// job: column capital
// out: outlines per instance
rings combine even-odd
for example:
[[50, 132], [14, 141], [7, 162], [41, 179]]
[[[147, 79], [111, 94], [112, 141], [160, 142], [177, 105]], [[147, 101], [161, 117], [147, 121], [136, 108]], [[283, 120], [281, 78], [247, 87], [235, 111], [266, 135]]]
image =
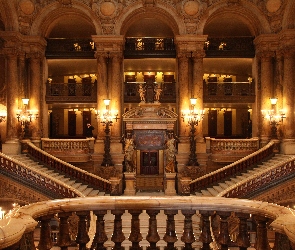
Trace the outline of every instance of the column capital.
[[103, 52], [107, 53], [107, 52], [111, 53], [115, 52], [119, 52], [123, 53], [124, 40], [124, 36], [120, 35], [119, 36], [113, 35], [94, 35], [93, 34], [92, 39], [95, 44], [96, 48], [96, 52], [104, 53]]
[[274, 56], [274, 52], [279, 49], [279, 42], [277, 34], [263, 34], [254, 39], [254, 43], [256, 50], [256, 54], [258, 57], [262, 57], [265, 53], [272, 53]]
[[179, 52], [186, 52], [190, 53], [194, 51], [203, 51], [204, 49], [204, 44], [207, 40], [208, 35], [178, 35], [176, 36], [175, 37], [175, 43], [177, 47]]

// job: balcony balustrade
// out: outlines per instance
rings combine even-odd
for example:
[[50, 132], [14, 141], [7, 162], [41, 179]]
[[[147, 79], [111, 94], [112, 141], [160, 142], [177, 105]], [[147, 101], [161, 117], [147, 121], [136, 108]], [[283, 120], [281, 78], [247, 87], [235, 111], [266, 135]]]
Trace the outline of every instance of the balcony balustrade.
[[97, 86], [96, 82], [94, 83], [47, 83], [46, 86], [46, 102], [49, 103], [66, 103], [70, 102], [89, 103], [93, 103], [97, 102]]
[[[281, 239], [280, 235], [287, 235], [284, 243], [289, 245], [295, 243], [295, 222], [293, 209], [265, 202], [241, 199], [223, 198], [212, 198], [191, 196], [187, 197], [175, 196], [121, 196], [113, 197], [108, 196], [104, 197], [76, 198], [39, 202], [22, 207], [18, 207], [9, 212], [0, 222], [0, 232], [1, 236], [0, 249], [23, 249], [24, 245], [31, 246], [38, 245], [38, 249], [49, 250], [55, 245], [63, 249], [76, 245], [80, 249], [125, 249], [130, 247], [138, 250], [144, 247], [148, 249], [157, 249], [164, 247], [171, 250], [179, 248], [186, 249], [195, 249], [210, 250], [213, 244], [223, 249], [239, 249], [243, 250], [250, 249], [262, 250], [269, 249], [269, 244], [275, 245], [275, 237], [268, 239], [268, 229], [275, 232], [275, 236]], [[37, 229], [41, 235], [35, 243], [33, 233]], [[53, 219], [58, 225], [51, 231], [50, 223]], [[219, 230], [214, 230], [216, 221], [219, 226]], [[231, 226], [234, 217], [235, 221], [235, 227]], [[57, 237], [52, 239], [53, 234]]]

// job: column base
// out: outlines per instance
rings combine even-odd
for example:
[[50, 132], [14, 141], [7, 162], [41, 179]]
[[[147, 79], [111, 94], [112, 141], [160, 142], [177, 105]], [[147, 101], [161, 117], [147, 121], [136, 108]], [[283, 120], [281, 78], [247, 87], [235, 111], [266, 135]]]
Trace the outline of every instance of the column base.
[[12, 140], [6, 141], [6, 142], [2, 144], [2, 153], [6, 154], [7, 155], [16, 155], [21, 153], [21, 145], [18, 139], [16, 140]]
[[124, 172], [125, 180], [126, 187], [124, 191], [124, 195], [134, 196], [136, 194], [136, 190], [135, 185], [136, 177], [135, 179], [136, 173], [134, 172], [126, 172], [125, 174]]
[[175, 185], [175, 181], [176, 173], [166, 173], [165, 176], [166, 185], [165, 186], [165, 195], [169, 195], [171, 196], [176, 195]]
[[281, 152], [282, 154], [293, 155], [295, 154], [295, 139], [283, 139], [281, 143]]

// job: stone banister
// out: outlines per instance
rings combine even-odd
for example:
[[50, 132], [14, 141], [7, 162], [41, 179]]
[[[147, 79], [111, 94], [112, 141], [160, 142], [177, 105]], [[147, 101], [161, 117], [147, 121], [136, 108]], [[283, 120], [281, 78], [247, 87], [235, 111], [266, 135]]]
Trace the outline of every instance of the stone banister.
[[112, 188], [111, 187], [111, 182], [96, 175], [88, 172], [79, 168], [56, 157], [50, 154], [39, 148], [29, 141], [27, 144], [27, 152], [29, 156], [43, 164], [48, 167], [55, 170], [60, 173], [62, 173], [67, 176], [75, 179], [81, 181], [81, 182], [101, 191], [107, 192], [111, 192]]
[[246, 156], [239, 160], [222, 168], [207, 174], [198, 178], [194, 180], [190, 183], [190, 192], [192, 193], [200, 190], [205, 187], [208, 187], [228, 177], [231, 177], [248, 169], [268, 158], [274, 155], [275, 142], [271, 141], [264, 147], [258, 150], [251, 154]]
[[[0, 249], [13, 249], [9, 246], [20, 244], [22, 237], [33, 232], [39, 221], [41, 221], [41, 232], [39, 246], [45, 246], [45, 243], [50, 243], [50, 227], [48, 227], [48, 221], [54, 215], [60, 218], [68, 217], [74, 211], [79, 218], [77, 243], [83, 248], [89, 240], [86, 227], [88, 215], [92, 211], [97, 216], [96, 233], [93, 244], [102, 247], [107, 239], [104, 229], [105, 225], [103, 217], [109, 210], [114, 215], [113, 219], [114, 231], [111, 239], [115, 244], [116, 249], [121, 249], [121, 242], [126, 239], [122, 230], [122, 221], [121, 216], [128, 212], [132, 215], [131, 226], [136, 231], [132, 231], [128, 240], [136, 245], [140, 244], [141, 238], [141, 229], [138, 216], [145, 210], [150, 217], [149, 224], [149, 233], [146, 238], [151, 246], [155, 247], [160, 238], [157, 231], [156, 215], [162, 210], [167, 217], [166, 233], [163, 239], [167, 244], [167, 247], [172, 246], [176, 240], [174, 224], [174, 216], [179, 209], [185, 217], [182, 224], [184, 229], [181, 239], [186, 249], [191, 249], [191, 244], [195, 241], [199, 241], [189, 236], [193, 234], [191, 223], [191, 218], [193, 214], [199, 214], [204, 218], [208, 218], [214, 212], [225, 215], [232, 211], [239, 217], [249, 217], [249, 214], [263, 222], [270, 221], [270, 227], [278, 233], [286, 234], [291, 242], [295, 243], [295, 218], [293, 209], [266, 202], [219, 197], [210, 198], [206, 197], [184, 196], [186, 197], [176, 196], [109, 196], [105, 197], [74, 198], [40, 202], [21, 207], [17, 207], [5, 215], [4, 219], [0, 220]], [[207, 224], [202, 225], [202, 233], [200, 240], [209, 245], [208, 236], [210, 223], [208, 219]], [[265, 236], [265, 229], [263, 232], [257, 231], [256, 250], [263, 250], [267, 249], [265, 243], [260, 243], [261, 238]], [[64, 228], [65, 225], [60, 227], [59, 235], [65, 240], [69, 235], [68, 231]], [[250, 245], [246, 242], [242, 246], [244, 250]], [[225, 222], [223, 234], [228, 229]], [[227, 248], [227, 242], [222, 242], [223, 246]], [[40, 248], [43, 249], [51, 249], [51, 246]], [[247, 235], [247, 231], [241, 232]], [[65, 248], [67, 242], [63, 242]], [[107, 228], [112, 225], [106, 225]]]

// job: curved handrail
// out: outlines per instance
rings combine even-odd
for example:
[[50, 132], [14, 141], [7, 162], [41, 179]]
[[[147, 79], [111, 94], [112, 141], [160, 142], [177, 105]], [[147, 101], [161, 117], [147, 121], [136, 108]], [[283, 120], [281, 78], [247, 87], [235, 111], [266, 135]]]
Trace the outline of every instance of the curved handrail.
[[28, 154], [35, 159], [39, 161], [43, 164], [57, 171], [66, 175], [67, 176], [83, 182], [83, 183], [88, 185], [101, 191], [111, 192], [111, 182], [98, 176], [81, 169], [73, 165], [63, 161], [49, 154], [43, 150], [39, 148], [32, 143], [27, 141], [28, 149]]
[[235, 198], [244, 197], [248, 194], [271, 182], [295, 173], [295, 167], [294, 169], [295, 161], [295, 156], [293, 156], [288, 159], [280, 163], [259, 172], [259, 173], [251, 175], [251, 176], [229, 187], [221, 192], [216, 196], [220, 197]]
[[57, 197], [63, 198], [84, 197], [85, 195], [79, 191], [59, 180], [52, 177], [44, 172], [26, 165], [20, 161], [12, 158], [7, 155], [0, 153], [0, 167], [12, 175], [20, 179], [25, 180], [43, 189], [49, 190], [53, 193], [57, 195]]
[[258, 163], [274, 154], [273, 150], [275, 145], [275, 141], [270, 141], [266, 146], [247, 156], [246, 156], [239, 160], [235, 162], [217, 170], [200, 177], [194, 180], [190, 183], [190, 192], [192, 193], [202, 189], [211, 185], [228, 177], [233, 176], [244, 171], [250, 167], [254, 166], [253, 165]]
[[257, 215], [269, 218], [274, 221], [270, 225], [278, 232], [286, 234], [291, 242], [295, 242], [295, 211], [290, 208], [280, 206], [275, 204], [259, 201], [254, 201], [243, 199], [238, 199], [219, 197], [215, 197], [208, 199], [208, 197], [204, 197], [188, 196], [184, 197], [180, 196], [131, 196], [108, 196], [104, 197], [96, 197], [78, 198], [49, 201], [45, 201], [36, 203], [15, 209], [8, 213], [3, 220], [0, 220], [0, 248], [2, 249], [10, 246], [18, 242], [24, 233], [32, 232], [37, 224], [36, 219], [42, 216], [54, 214], [62, 212], [93, 211], [106, 210], [128, 210], [132, 209], [141, 210], [167, 210], [196, 211], [230, 211]]

